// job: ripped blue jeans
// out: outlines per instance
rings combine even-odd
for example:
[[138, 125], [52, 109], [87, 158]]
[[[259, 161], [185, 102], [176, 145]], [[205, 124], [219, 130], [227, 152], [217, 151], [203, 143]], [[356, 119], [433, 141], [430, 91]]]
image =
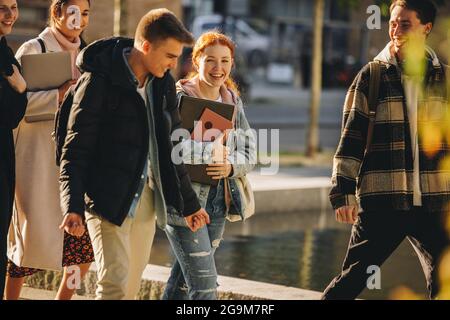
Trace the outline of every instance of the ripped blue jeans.
[[211, 223], [194, 233], [189, 228], [169, 225], [166, 226], [166, 233], [176, 258], [165, 290], [163, 296], [163, 300], [217, 300], [217, 272], [214, 258], [214, 254], [222, 239], [226, 220], [225, 213], [225, 203], [223, 185], [223, 179], [217, 187], [211, 187], [205, 209], [209, 215]]

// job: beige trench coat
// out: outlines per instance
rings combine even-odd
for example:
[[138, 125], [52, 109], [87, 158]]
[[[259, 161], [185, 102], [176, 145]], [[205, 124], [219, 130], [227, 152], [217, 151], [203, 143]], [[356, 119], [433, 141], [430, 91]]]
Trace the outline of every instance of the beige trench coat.
[[[16, 174], [15, 207], [8, 237], [8, 258], [19, 266], [53, 270], [62, 270], [62, 261], [64, 234], [58, 227], [62, 221], [59, 197], [59, 168], [55, 163], [55, 145], [51, 136], [54, 124], [53, 119], [58, 106], [58, 89], [28, 93], [28, 104], [25, 116], [14, 133], [16, 160]], [[47, 52], [59, 52], [63, 50], [48, 27], [38, 36], [44, 41]], [[22, 55], [42, 53], [42, 49], [38, 41], [34, 39], [23, 44], [17, 52], [16, 57], [20, 63]]]

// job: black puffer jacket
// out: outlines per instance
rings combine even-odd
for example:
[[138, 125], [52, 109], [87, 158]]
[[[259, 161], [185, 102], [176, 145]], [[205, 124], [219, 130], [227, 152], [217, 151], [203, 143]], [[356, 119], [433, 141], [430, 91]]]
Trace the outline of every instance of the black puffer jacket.
[[[0, 75], [0, 191], [1, 195], [0, 208], [0, 214], [5, 215], [11, 214], [14, 194], [15, 168], [15, 161], [14, 146], [12, 130], [16, 128], [23, 117], [25, 113], [27, 105], [27, 93], [19, 93], [14, 90], [4, 76]], [[12, 68], [13, 63], [20, 69], [20, 65], [14, 57], [12, 50], [8, 47], [5, 37], [0, 38], [0, 74], [5, 74], [11, 72]]]
[[[136, 90], [137, 83], [130, 73], [123, 57], [124, 48], [133, 47], [133, 39], [113, 38], [96, 41], [82, 51], [77, 64], [84, 73], [77, 84], [74, 102], [69, 118], [66, 142], [62, 151], [60, 185], [63, 214], [73, 212], [83, 215], [85, 206], [114, 224], [121, 225], [125, 219], [139, 185], [141, 175], [149, 150], [149, 129], [145, 104], [143, 100]], [[192, 189], [189, 177], [183, 165], [174, 165], [171, 159], [172, 145], [170, 137], [172, 131], [179, 127], [181, 123], [176, 103], [175, 82], [167, 72], [163, 78], [153, 80], [153, 92], [155, 127], [163, 193], [167, 208], [178, 212], [186, 216], [198, 211], [200, 207], [196, 194]]]
[[14, 64], [20, 69], [11, 49], [7, 45], [5, 37], [0, 39], [0, 300], [2, 300], [7, 259], [6, 253], [7, 249], [7, 235], [13, 208], [15, 176], [15, 158], [13, 136], [12, 130], [16, 128], [23, 117], [27, 106], [27, 97], [26, 93], [20, 94], [13, 89], [3, 74], [11, 74], [12, 70], [12, 64]]

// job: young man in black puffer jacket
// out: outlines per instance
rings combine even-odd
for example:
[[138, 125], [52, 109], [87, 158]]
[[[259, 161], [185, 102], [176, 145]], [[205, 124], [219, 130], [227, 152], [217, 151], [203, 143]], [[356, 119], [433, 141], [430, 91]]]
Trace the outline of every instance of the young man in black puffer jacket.
[[192, 43], [192, 36], [172, 13], [165, 9], [151, 10], [144, 16], [138, 25], [135, 39], [115, 38], [100, 40], [87, 47], [79, 56], [78, 65], [84, 73], [77, 85], [67, 127], [67, 134], [61, 157], [61, 201], [64, 217], [61, 227], [73, 235], [81, 235], [84, 230], [82, 217], [85, 216], [93, 246], [98, 270], [97, 299], [133, 299], [138, 292], [142, 273], [148, 262], [155, 229], [155, 212], [159, 227], [164, 228], [167, 222], [167, 211], [176, 212], [185, 218], [187, 226], [195, 231], [210, 221], [208, 215], [200, 206], [184, 165], [175, 165], [171, 159], [172, 148], [171, 133], [180, 126], [181, 122], [176, 104], [175, 83], [168, 71], [175, 68], [183, 47]]

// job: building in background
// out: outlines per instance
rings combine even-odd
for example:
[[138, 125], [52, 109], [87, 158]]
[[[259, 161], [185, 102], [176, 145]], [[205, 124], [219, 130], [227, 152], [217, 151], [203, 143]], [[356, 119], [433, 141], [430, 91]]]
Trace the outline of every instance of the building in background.
[[[312, 49], [313, 0], [92, 0], [91, 23], [84, 36], [88, 43], [100, 38], [119, 34], [132, 37], [137, 23], [144, 13], [155, 8], [165, 7], [173, 11], [193, 32], [197, 24], [198, 33], [217, 26], [217, 16], [226, 17], [220, 25], [237, 43], [242, 69], [249, 68], [250, 73], [264, 66], [264, 75], [285, 76], [285, 83], [305, 87], [309, 87]], [[387, 18], [383, 19], [381, 30], [368, 30], [366, 24], [368, 16], [365, 9], [376, 0], [362, 0], [359, 8], [353, 9], [339, 5], [340, 0], [326, 0], [325, 10], [323, 55], [324, 82], [324, 87], [347, 86], [361, 66], [378, 53], [388, 41], [388, 29]], [[46, 25], [50, 0], [19, 0], [20, 15], [12, 34], [7, 37], [11, 46], [16, 49], [26, 40], [36, 37]], [[445, 18], [450, 19], [450, 2], [445, 6], [439, 8], [439, 20], [429, 41], [445, 61], [450, 44], [446, 41], [448, 28], [445, 24]], [[121, 8], [120, 22], [115, 8]]]
[[[137, 25], [141, 17], [147, 12], [152, 9], [164, 7], [174, 12], [178, 17], [182, 18], [182, 0], [176, 0], [93, 0], [91, 3], [91, 16], [90, 25], [84, 35], [86, 41], [91, 42], [97, 39], [114, 35], [115, 21], [117, 24], [117, 15], [115, 15], [115, 8], [122, 7], [121, 24], [121, 35], [133, 37]], [[8, 41], [15, 50], [25, 41], [35, 37], [45, 28], [48, 18], [48, 10], [51, 0], [20, 0], [19, 3], [20, 16], [13, 30], [12, 34], [8, 37]]]
[[[269, 79], [271, 74], [279, 77], [285, 73], [291, 76], [285, 76], [285, 83], [294, 83], [298, 86], [308, 87], [311, 75], [313, 11], [314, 5], [314, 0], [183, 0], [183, 9], [187, 25], [194, 29], [200, 16], [206, 16], [210, 21], [213, 14], [219, 14], [228, 18], [234, 26], [225, 29], [228, 34], [232, 36], [245, 56], [250, 68], [257, 67], [262, 60], [267, 68]], [[324, 16], [323, 63], [323, 69], [326, 74], [324, 78], [324, 87], [343, 86], [348, 86], [357, 71], [380, 51], [389, 40], [387, 17], [383, 18], [381, 29], [377, 30], [368, 30], [366, 23], [369, 16], [366, 11], [369, 6], [374, 4], [376, 0], [361, 0], [358, 8], [350, 8], [344, 5], [338, 0], [326, 0]], [[430, 41], [440, 52], [443, 57], [449, 44], [444, 41], [447, 37], [446, 32], [437, 32], [442, 25], [446, 18], [450, 18], [450, 4], [439, 8], [439, 19]], [[238, 25], [239, 21], [244, 21], [253, 29], [270, 40], [267, 50], [260, 50], [257, 45], [253, 45], [248, 36], [241, 36]], [[274, 64], [279, 67], [273, 69]], [[249, 52], [253, 53], [254, 60]]]
[[19, 18], [15, 24], [12, 34], [7, 36], [9, 45], [15, 50], [24, 42], [37, 36], [45, 27], [47, 23], [49, 7], [50, 2], [47, 0], [22, 0], [18, 1], [19, 9]]
[[[284, 81], [288, 83], [296, 82], [306, 87], [309, 86], [312, 46], [312, 17], [314, 1], [308, 0], [186, 0], [182, 2], [187, 25], [194, 31], [198, 29], [199, 20], [214, 21], [212, 14], [218, 14], [224, 17], [223, 28], [234, 39], [247, 62], [250, 68], [263, 66], [271, 69], [275, 64], [279, 66], [273, 73], [278, 76], [284, 73], [283, 70], [291, 71]], [[345, 74], [345, 69], [358, 65], [364, 61], [367, 54], [369, 38], [362, 35], [365, 31], [365, 26], [355, 14], [338, 5], [338, 1], [327, 0], [325, 9], [324, 42], [324, 61], [325, 69], [330, 70], [329, 66], [336, 70], [335, 74], [327, 76], [325, 86], [334, 85], [339, 82], [347, 82], [352, 74]], [[359, 42], [349, 41], [358, 33]], [[208, 23], [213, 27], [218, 24]], [[208, 24], [204, 21], [205, 29]]]

